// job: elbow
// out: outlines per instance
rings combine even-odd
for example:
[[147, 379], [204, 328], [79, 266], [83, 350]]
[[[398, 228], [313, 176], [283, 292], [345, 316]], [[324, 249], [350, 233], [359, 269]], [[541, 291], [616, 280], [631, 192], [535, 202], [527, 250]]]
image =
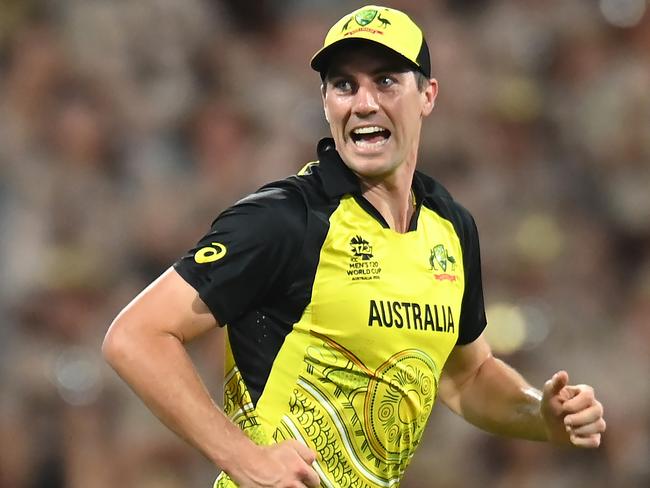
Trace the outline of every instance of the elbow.
[[118, 370], [120, 365], [129, 357], [129, 350], [133, 343], [131, 328], [128, 322], [118, 316], [111, 324], [104, 338], [101, 349], [104, 360], [114, 369]]

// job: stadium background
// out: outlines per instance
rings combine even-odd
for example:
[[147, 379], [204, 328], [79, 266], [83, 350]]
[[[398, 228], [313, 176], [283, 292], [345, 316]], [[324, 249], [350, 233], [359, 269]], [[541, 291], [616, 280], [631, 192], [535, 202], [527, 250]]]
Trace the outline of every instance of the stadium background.
[[[100, 344], [109, 322], [124, 304], [198, 238], [218, 211], [268, 180], [283, 177], [313, 158], [316, 139], [328, 134], [319, 100], [319, 77], [307, 65], [329, 25], [362, 2], [301, 0], [283, 1], [127, 0], [3, 0], [0, 7], [0, 482], [2, 488], [114, 487], [165, 488], [210, 486], [215, 469], [161, 427], [100, 359]], [[650, 485], [650, 9], [646, 0], [410, 0], [386, 4], [410, 11], [426, 31], [441, 92], [434, 113], [425, 125], [419, 166], [442, 181], [475, 215], [481, 234], [490, 341], [498, 352], [539, 386], [559, 367], [568, 369], [574, 381], [593, 384], [605, 405], [609, 428], [600, 451], [553, 449], [541, 444], [495, 439], [463, 423], [438, 406], [403, 487], [638, 487]], [[191, 348], [211, 391], [220, 398], [222, 334], [219, 330]]]

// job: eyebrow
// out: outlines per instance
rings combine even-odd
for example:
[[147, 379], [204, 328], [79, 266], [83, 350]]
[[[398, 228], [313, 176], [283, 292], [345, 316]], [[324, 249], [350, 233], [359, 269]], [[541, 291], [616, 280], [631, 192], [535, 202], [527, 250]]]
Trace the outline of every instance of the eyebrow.
[[[409, 66], [402, 64], [386, 64], [375, 69], [369, 72], [373, 77], [380, 74], [389, 73], [406, 73], [413, 70]], [[334, 68], [327, 71], [326, 79], [338, 77], [343, 77], [349, 75], [345, 70]]]

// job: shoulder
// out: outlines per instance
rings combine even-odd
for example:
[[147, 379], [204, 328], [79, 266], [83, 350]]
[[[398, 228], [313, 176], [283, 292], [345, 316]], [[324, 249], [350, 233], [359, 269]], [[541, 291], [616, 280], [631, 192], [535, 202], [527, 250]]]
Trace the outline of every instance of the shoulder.
[[247, 226], [269, 229], [281, 229], [286, 226], [299, 227], [305, 223], [307, 210], [304, 193], [293, 177], [269, 183], [238, 201], [221, 213], [213, 223], [213, 226], [221, 221], [235, 217], [245, 222]]
[[323, 184], [323, 177], [319, 161], [308, 162], [297, 174], [268, 183], [255, 192], [243, 198], [234, 204], [232, 208], [239, 207], [250, 207], [273, 210], [283, 210], [291, 212], [304, 212], [309, 204], [314, 197], [324, 197]]
[[231, 208], [247, 208], [274, 211], [280, 210], [291, 211], [296, 210], [305, 204], [300, 187], [295, 182], [294, 177], [290, 177], [282, 180], [275, 181], [267, 184], [236, 202]]
[[294, 231], [301, 227], [304, 232], [311, 220], [312, 214], [321, 212], [325, 209], [329, 209], [338, 202], [340, 196], [352, 188], [352, 183], [349, 179], [349, 175], [338, 172], [336, 166], [330, 161], [313, 161], [305, 165], [298, 173], [276, 181], [268, 183], [255, 192], [240, 200], [217, 217], [215, 224], [225, 217], [237, 215], [242, 216], [248, 221], [259, 221], [259, 226], [266, 227], [270, 225], [281, 226], [291, 226]]
[[463, 237], [474, 232], [475, 226], [474, 218], [468, 209], [455, 200], [447, 189], [439, 182], [433, 178], [423, 173], [416, 171], [414, 178], [422, 194], [422, 205], [438, 214], [442, 217], [452, 222], [457, 231]]

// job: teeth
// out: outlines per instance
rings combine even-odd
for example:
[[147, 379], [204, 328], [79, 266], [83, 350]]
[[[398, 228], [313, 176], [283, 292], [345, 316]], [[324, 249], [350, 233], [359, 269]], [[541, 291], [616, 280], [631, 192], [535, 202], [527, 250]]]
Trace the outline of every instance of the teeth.
[[364, 127], [358, 128], [353, 130], [353, 133], [358, 134], [367, 134], [371, 133], [384, 131], [385, 129], [381, 127], [377, 126], [373, 126], [369, 127]]
[[369, 147], [367, 148], [374, 147], [378, 147], [383, 145], [387, 143], [389, 139], [383, 139], [381, 140], [373, 143], [362, 140], [354, 141], [354, 144], [360, 147]]

